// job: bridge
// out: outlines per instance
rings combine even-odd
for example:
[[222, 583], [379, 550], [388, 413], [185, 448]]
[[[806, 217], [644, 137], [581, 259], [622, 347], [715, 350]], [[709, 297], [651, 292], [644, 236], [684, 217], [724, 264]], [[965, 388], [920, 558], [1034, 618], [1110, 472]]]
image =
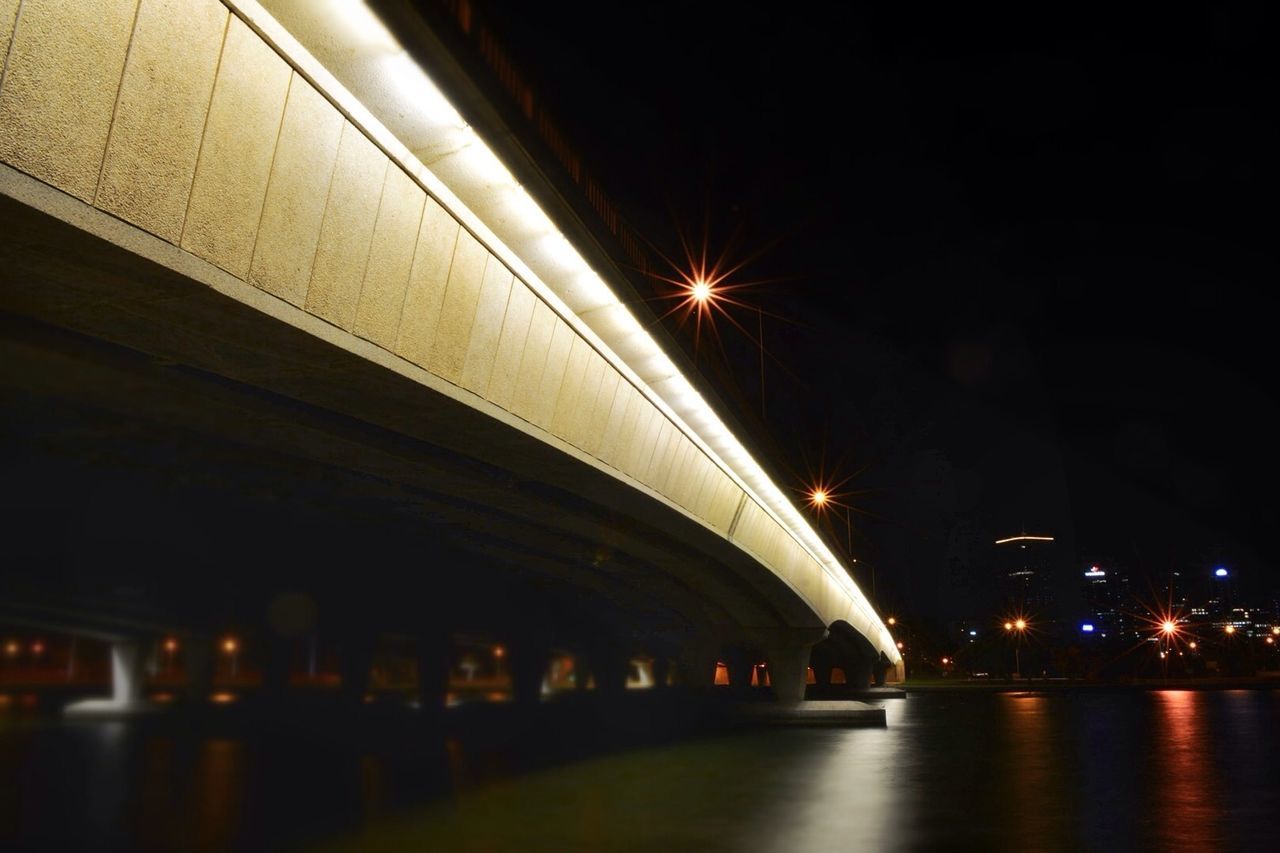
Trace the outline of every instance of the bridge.
[[810, 664], [820, 683], [836, 665], [865, 686], [878, 659], [900, 680], [904, 666], [893, 638], [849, 573], [624, 297], [630, 285], [560, 199], [548, 190], [480, 99], [467, 104], [473, 125], [414, 58], [435, 42], [422, 18], [352, 2], [296, 0], [0, 0], [0, 315], [12, 556], [0, 594], [0, 620], [90, 633], [114, 642], [115, 708], [140, 701], [140, 638], [160, 631], [207, 639], [216, 619], [261, 624], [269, 643], [286, 646], [319, 624], [344, 638], [344, 684], [367, 675], [372, 633], [391, 626], [421, 639], [423, 673], [434, 671], [442, 630], [483, 623], [508, 640], [516, 698], [536, 696], [551, 647], [579, 648], [600, 688], [618, 688], [633, 654], [653, 658], [655, 681], [710, 686], [722, 661], [732, 684], [745, 684], [760, 661], [779, 700], [803, 699]]

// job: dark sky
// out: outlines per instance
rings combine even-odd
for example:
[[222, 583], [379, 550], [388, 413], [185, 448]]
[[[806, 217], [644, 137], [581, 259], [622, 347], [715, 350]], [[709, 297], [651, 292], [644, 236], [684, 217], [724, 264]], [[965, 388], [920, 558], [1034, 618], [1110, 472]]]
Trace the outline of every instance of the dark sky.
[[[759, 353], [752, 338], [722, 322], [723, 353], [703, 338], [696, 361], [776, 471], [799, 486], [811, 470], [848, 480], [856, 553], [879, 568], [884, 597], [934, 616], [967, 607], [964, 576], [986, 564], [991, 538], [1025, 530], [1056, 535], [1062, 583], [1073, 583], [1079, 558], [1103, 554], [1144, 573], [1229, 560], [1252, 588], [1274, 587], [1278, 407], [1273, 362], [1278, 129], [1274, 29], [1247, 6], [1168, 7], [1144, 13], [1071, 5], [1050, 14], [910, 5], [687, 3], [634, 5], [485, 2], [477, 6], [629, 222], [661, 251], [677, 254], [680, 233], [745, 266], [726, 283], [766, 282], [736, 292], [763, 312], [767, 356], [761, 414]], [[729, 309], [754, 334], [758, 319], [751, 309]], [[670, 326], [692, 352], [692, 336]]]

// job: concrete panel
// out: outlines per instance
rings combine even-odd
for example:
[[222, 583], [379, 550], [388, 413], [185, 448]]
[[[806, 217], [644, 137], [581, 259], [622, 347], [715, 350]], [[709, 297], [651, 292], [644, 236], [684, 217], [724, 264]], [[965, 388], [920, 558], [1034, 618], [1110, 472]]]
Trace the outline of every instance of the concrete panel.
[[141, 0], [94, 205], [175, 244], [180, 239], [228, 18], [227, 9], [216, 0]]
[[742, 495], [741, 491], [729, 477], [721, 472], [715, 485], [708, 509], [706, 519], [711, 526], [722, 533], [727, 534]]
[[596, 401], [607, 364], [601, 355], [588, 347], [585, 369], [577, 402], [578, 415], [572, 419], [566, 440], [579, 449], [585, 449], [586, 440], [594, 416]]
[[720, 480], [723, 476], [723, 472], [707, 458], [707, 469], [700, 481], [698, 488], [692, 501], [691, 506], [697, 516], [710, 523], [712, 504]]
[[512, 272], [495, 257], [490, 256], [485, 272], [462, 371], [462, 386], [483, 397], [488, 389], [497, 353], [502, 328], [514, 280]]
[[658, 490], [684, 507], [684, 502], [676, 500], [676, 496], [681, 493], [680, 484], [689, 482], [689, 464], [691, 445], [689, 440], [677, 429], [676, 434], [671, 440], [671, 445], [667, 450], [668, 455], [657, 486]]
[[616, 466], [621, 439], [628, 426], [634, 431], [637, 414], [638, 394], [628, 381], [620, 376], [606, 425], [601, 439], [598, 458], [610, 465]]
[[554, 326], [558, 319], [550, 308], [541, 300], [537, 300], [534, 307], [519, 370], [511, 411], [528, 421], [532, 421]]
[[395, 349], [398, 354], [418, 365], [425, 368], [429, 362], [458, 237], [461, 229], [457, 221], [435, 200], [428, 197], [425, 203]]
[[135, 15], [136, 0], [105, 0], [93, 4], [60, 0], [24, 0], [12, 39], [0, 99], [0, 160], [88, 203], [95, 195]]
[[655, 414], [647, 425], [643, 434], [643, 442], [639, 445], [636, 460], [635, 477], [650, 486], [654, 485], [649, 476], [652, 460], [660, 448], [663, 431], [668, 422], [665, 416], [655, 407], [651, 406]]
[[654, 449], [648, 463], [644, 477], [644, 481], [658, 492], [666, 494], [665, 485], [673, 469], [674, 457], [679, 447], [677, 440], [679, 431], [664, 417]]
[[248, 279], [250, 283], [295, 305], [304, 306], [319, 242], [330, 185], [344, 123], [342, 116], [302, 78], [296, 75], [292, 80], [267, 190], [263, 213]]
[[301, 77], [295, 76], [291, 82], [268, 184], [257, 241], [248, 273], [248, 282], [297, 306], [305, 304], [326, 204], [343, 127], [342, 115]]
[[464, 230], [459, 236], [444, 298], [428, 367], [433, 373], [455, 384], [459, 384], [486, 268], [491, 254], [474, 236]]
[[553, 330], [541, 379], [539, 383], [538, 396], [533, 409], [532, 422], [541, 427], [549, 430], [560, 390], [562, 386], [572, 343], [577, 336], [570, 326], [557, 317]]
[[247, 278], [292, 71], [286, 63], [239, 19], [231, 16], [211, 100], [181, 240], [182, 247], [239, 278]]
[[[0, 56], [7, 57], [20, 2], [20, 0], [0, 0]], [[4, 59], [0, 58], [1, 67]]]
[[370, 249], [382, 189], [389, 161], [358, 129], [348, 123], [343, 128], [305, 304], [307, 311], [347, 330], [352, 329]]
[[697, 508], [697, 498], [706, 479], [710, 465], [701, 451], [693, 442], [685, 439], [686, 453], [678, 464], [682, 467], [672, 490], [677, 496], [672, 498], [696, 515], [699, 515]]
[[569, 441], [574, 428], [582, 419], [584, 415], [579, 403], [582, 391], [583, 381], [590, 355], [594, 354], [589, 344], [576, 333], [571, 343], [569, 355], [563, 381], [556, 399], [550, 426], [551, 432], [565, 441]]
[[636, 414], [629, 431], [624, 424], [624, 430], [619, 440], [618, 459], [617, 467], [632, 477], [639, 479], [639, 455], [655, 416], [656, 412], [653, 405], [640, 394], [636, 407]]
[[602, 447], [618, 390], [624, 384], [620, 375], [612, 366], [605, 365], [587, 429], [582, 450], [603, 460]]
[[765, 535], [767, 531], [761, 523], [765, 516], [757, 505], [752, 501], [748, 500], [739, 516], [732, 539], [738, 545], [751, 551], [760, 557], [764, 558]]
[[387, 170], [354, 324], [355, 334], [391, 351], [395, 345], [423, 212], [426, 194], [405, 172], [393, 165]]
[[529, 288], [519, 279], [514, 279], [510, 292], [486, 396], [490, 400], [504, 409], [511, 410], [515, 395], [522, 356], [525, 348], [535, 304], [537, 299]]

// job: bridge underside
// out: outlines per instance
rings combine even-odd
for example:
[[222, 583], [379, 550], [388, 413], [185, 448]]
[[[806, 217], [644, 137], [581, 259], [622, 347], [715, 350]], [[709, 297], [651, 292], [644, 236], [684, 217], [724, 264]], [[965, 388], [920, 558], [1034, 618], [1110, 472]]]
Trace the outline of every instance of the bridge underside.
[[[18, 570], [7, 573], [6, 601], [105, 607], [141, 625], [183, 627], [230, 620], [260, 620], [276, 594], [303, 591], [320, 601], [321, 621], [367, 620], [385, 629], [522, 625], [561, 630], [566, 646], [604, 637], [638, 651], [675, 656], [688, 647], [749, 646], [753, 636], [784, 628], [821, 629], [779, 580], [707, 528], [554, 448], [370, 361], [124, 247], [146, 236], [7, 169], [0, 211], [2, 284], [0, 291], [0, 393], [4, 394], [8, 541]], [[80, 227], [75, 218], [88, 217], [117, 239], [104, 239]]]

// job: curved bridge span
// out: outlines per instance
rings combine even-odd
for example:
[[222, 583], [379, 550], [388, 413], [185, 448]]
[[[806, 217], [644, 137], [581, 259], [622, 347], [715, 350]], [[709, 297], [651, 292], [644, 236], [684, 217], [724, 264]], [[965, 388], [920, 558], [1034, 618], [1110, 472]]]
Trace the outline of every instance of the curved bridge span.
[[[534, 198], [412, 58], [406, 46], [422, 43], [413, 21], [382, 21], [360, 2], [91, 0], [79, 3], [0, 0], [0, 47], [8, 56], [0, 86], [0, 206], [6, 390], [26, 401], [40, 430], [56, 404], [232, 442], [297, 466], [319, 465], [346, 479], [446, 530], [441, 542], [524, 577], [549, 578], [651, 623], [688, 679], [707, 682], [728, 648], [764, 656], [779, 697], [801, 698], [811, 647], [833, 631], [840, 636], [844, 667], [865, 674], [881, 654], [903, 672], [894, 639], [838, 559], [613, 290], [609, 270], [560, 223], [568, 214]], [[449, 588], [448, 570], [409, 562], [385, 566], [396, 549], [374, 542], [357, 561], [385, 584], [410, 578], [406, 589]], [[349, 579], [326, 562], [318, 571], [332, 599]], [[265, 585], [296, 588], [306, 574], [294, 567]], [[47, 592], [38, 585], [8, 595], [37, 601]], [[323, 543], [310, 543], [305, 560], [325, 562]], [[272, 577], [276, 564], [244, 570], [259, 579]], [[269, 480], [277, 490], [293, 476], [286, 470]]]

